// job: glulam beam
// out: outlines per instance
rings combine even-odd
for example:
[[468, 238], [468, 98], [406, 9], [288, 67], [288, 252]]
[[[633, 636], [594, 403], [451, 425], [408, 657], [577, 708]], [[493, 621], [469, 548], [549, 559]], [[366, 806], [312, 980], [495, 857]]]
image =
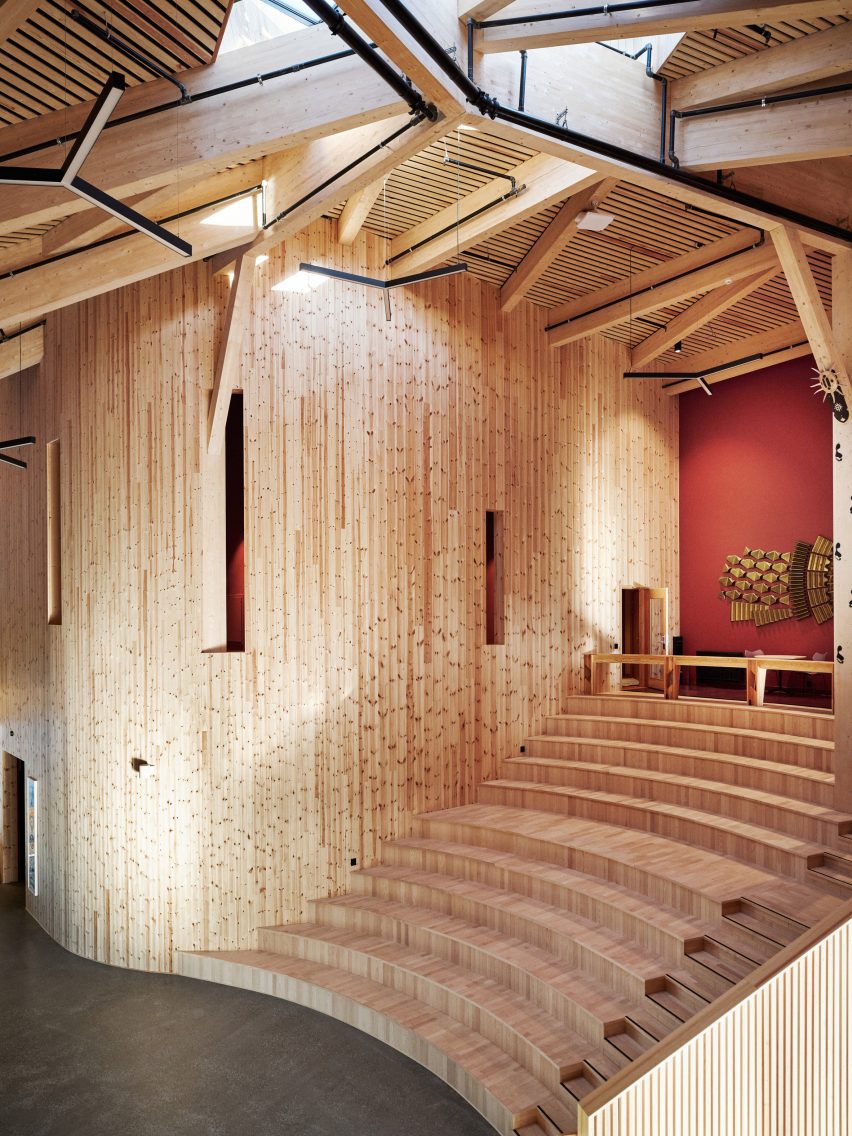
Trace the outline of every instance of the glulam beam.
[[511, 311], [518, 305], [570, 243], [577, 233], [581, 214], [596, 204], [602, 203], [617, 184], [617, 179], [604, 179], [568, 199], [502, 287], [500, 295], [501, 309], [505, 312]]
[[391, 243], [390, 256], [395, 276], [426, 270], [518, 223], [600, 180], [593, 170], [544, 155], [537, 155], [507, 172], [516, 182], [516, 193], [504, 179], [497, 179], [476, 190], [395, 238]]
[[[766, 270], [775, 264], [775, 255], [771, 245], [752, 249], [737, 254], [717, 264], [710, 264], [690, 272], [680, 272], [656, 286], [631, 293], [623, 299], [587, 312], [562, 322], [549, 318], [547, 335], [550, 346], [556, 347], [607, 329], [633, 318], [647, 314], [718, 287]], [[669, 262], [669, 268], [674, 269], [676, 262]]]
[[[542, 22], [523, 22], [506, 26], [486, 28], [476, 31], [475, 50], [485, 53], [512, 52], [580, 43], [679, 33], [695, 30], [734, 27], [757, 23], [817, 19], [824, 16], [852, 15], [851, 0], [763, 0], [759, 3], [745, 3], [741, 0], [704, 0], [700, 3], [675, 2], [660, 6], [598, 12]], [[530, 17], [553, 12], [554, 4], [545, 0], [517, 0], [503, 16], [528, 21]], [[559, 13], [592, 8], [583, 1], [562, 3], [557, 5]]]
[[680, 78], [670, 83], [669, 92], [672, 106], [681, 109], [697, 108], [770, 94], [839, 75], [852, 69], [852, 23], [845, 23]]
[[[834, 369], [848, 404], [852, 405], [852, 386], [844, 352], [836, 340], [829, 315], [822, 302], [804, 247], [798, 234], [789, 228], [778, 228], [772, 232], [772, 239], [787, 280], [798, 313], [808, 338], [815, 361], [820, 370]], [[848, 304], [849, 296], [843, 295], [837, 298], [840, 305]]]
[[692, 171], [705, 171], [779, 163], [820, 160], [849, 155], [852, 151], [852, 91], [807, 98], [796, 101], [682, 120], [677, 131], [675, 149], [680, 165]]
[[[324, 27], [314, 28], [223, 56], [215, 63], [180, 75], [194, 101], [177, 106], [173, 85], [162, 80], [130, 87], [122, 100], [121, 113], [100, 139], [86, 162], [86, 179], [121, 198], [182, 180], [207, 178], [227, 168], [407, 112], [407, 104], [358, 58], [350, 56], [260, 82], [256, 77], [340, 51]], [[0, 196], [0, 235], [50, 223], [86, 208], [87, 204], [64, 190], [6, 186]], [[55, 139], [75, 132], [86, 116], [75, 106], [3, 130], [4, 154], [39, 145], [44, 148], [15, 159], [16, 166], [44, 165], [46, 153], [56, 150]], [[128, 122], [123, 120], [156, 107], [168, 108]], [[217, 95], [216, 91], [242, 80], [249, 84]]]
[[3, 0], [0, 10], [0, 45], [4, 44], [30, 17], [37, 9], [37, 0]]
[[375, 180], [349, 197], [338, 219], [338, 242], [343, 245], [349, 245], [353, 244], [361, 230], [373, 206], [383, 190], [386, 178], [382, 177]]
[[714, 289], [696, 301], [632, 350], [631, 365], [635, 367], [641, 366], [660, 355], [747, 297], [778, 274], [780, 267], [777, 263], [766, 270], [733, 283]]
[[10, 377], [30, 367], [38, 365], [42, 360], [44, 353], [44, 331], [43, 326], [37, 326], [5, 341], [0, 341], [0, 379]]
[[207, 435], [208, 451], [211, 456], [219, 455], [224, 441], [225, 428], [231, 395], [239, 385], [240, 358], [251, 298], [255, 267], [255, 256], [239, 255], [235, 261], [223, 331], [218, 353], [207, 423]]

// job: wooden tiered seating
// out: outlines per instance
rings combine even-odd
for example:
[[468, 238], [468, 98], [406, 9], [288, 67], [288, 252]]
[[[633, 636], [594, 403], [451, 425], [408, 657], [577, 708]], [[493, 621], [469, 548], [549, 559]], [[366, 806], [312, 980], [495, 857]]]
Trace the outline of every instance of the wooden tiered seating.
[[554, 1136], [575, 1131], [578, 1100], [749, 974], [852, 894], [852, 819], [832, 809], [832, 721], [828, 715], [621, 696], [569, 698], [565, 711], [504, 762], [503, 777], [480, 786], [477, 803], [418, 817], [411, 835], [384, 846], [382, 862], [354, 874], [351, 894], [314, 902], [312, 923], [259, 929], [256, 950], [183, 954], [181, 972], [287, 997], [365, 1029], [437, 1072], [506, 1136]]

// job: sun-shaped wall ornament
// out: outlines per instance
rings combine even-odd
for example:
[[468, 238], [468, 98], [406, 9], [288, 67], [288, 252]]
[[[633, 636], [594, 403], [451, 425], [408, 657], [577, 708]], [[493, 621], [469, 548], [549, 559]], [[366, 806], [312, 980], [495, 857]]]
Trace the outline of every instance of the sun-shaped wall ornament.
[[742, 555], [731, 554], [727, 557], [721, 578], [719, 598], [731, 601], [731, 622], [752, 621], [757, 628], [788, 619], [804, 619], [813, 616], [819, 624], [833, 618], [833, 545], [827, 537], [818, 536], [812, 544], [798, 541], [793, 552], [745, 548]]
[[818, 367], [813, 370], [816, 381], [812, 383], [812, 388], [816, 394], [821, 394], [823, 398], [831, 403], [834, 416], [839, 422], [846, 422], [849, 417], [848, 405], [840, 386], [840, 381], [835, 368], [831, 367], [822, 368]]

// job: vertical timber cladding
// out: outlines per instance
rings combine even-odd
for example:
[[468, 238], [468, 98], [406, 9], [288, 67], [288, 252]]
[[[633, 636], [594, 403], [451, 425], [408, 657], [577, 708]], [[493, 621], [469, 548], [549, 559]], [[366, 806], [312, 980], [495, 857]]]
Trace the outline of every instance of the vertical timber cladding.
[[[835, 420], [833, 424], [834, 470], [834, 532], [836, 560], [834, 565], [835, 705], [835, 808], [841, 811], [852, 811], [852, 416], [844, 423]], [[833, 257], [832, 293], [835, 298], [832, 311], [832, 321], [834, 336], [848, 373], [852, 373], [852, 312], [849, 297], [852, 290], [852, 251]], [[852, 402], [847, 393], [847, 400], [852, 410]]]
[[[393, 293], [393, 319], [386, 323], [380, 294], [337, 282], [307, 296], [269, 291], [300, 259], [376, 273], [384, 248], [365, 234], [350, 251], [334, 244], [332, 224], [321, 221], [258, 269], [250, 323], [242, 344], [247, 476], [245, 653], [202, 653], [202, 486], [199, 449], [227, 285], [200, 263], [51, 316], [43, 368], [0, 386], [0, 424], [14, 422], [22, 397], [33, 405], [26, 429], [62, 441], [62, 626], [45, 627], [44, 452], [24, 481], [0, 485], [2, 507], [16, 546], [0, 557], [0, 588], [25, 602], [0, 609], [0, 722], [42, 790], [42, 888], [33, 912], [64, 945], [89, 956], [135, 967], [168, 968], [175, 948], [250, 946], [254, 927], [305, 915], [305, 900], [347, 887], [350, 857], [369, 863], [384, 837], [406, 831], [412, 812], [459, 803], [582, 681], [582, 654], [618, 639], [620, 588], [630, 580], [677, 587], [677, 407], [654, 384], [626, 383], [624, 348], [600, 338], [550, 352], [543, 336], [543, 312], [525, 304], [504, 318], [496, 290], [464, 276]], [[485, 510], [504, 512], [505, 644], [485, 646]], [[142, 779], [130, 767], [133, 757], [153, 763], [156, 775]]]

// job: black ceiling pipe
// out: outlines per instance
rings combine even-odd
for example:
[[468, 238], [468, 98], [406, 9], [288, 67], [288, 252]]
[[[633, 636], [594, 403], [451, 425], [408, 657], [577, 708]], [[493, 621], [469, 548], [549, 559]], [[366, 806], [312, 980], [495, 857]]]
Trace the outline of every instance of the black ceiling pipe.
[[304, 0], [305, 4], [328, 26], [332, 34], [336, 35], [376, 72], [409, 106], [413, 114], [423, 115], [431, 121], [437, 120], [438, 112], [434, 105], [426, 102], [421, 94], [379, 54], [377, 50], [350, 25], [346, 21], [344, 14], [325, 0]]
[[481, 113], [562, 143], [566, 143], [607, 159], [657, 176], [738, 206], [767, 214], [788, 224], [809, 229], [852, 245], [852, 231], [800, 213], [725, 186], [704, 180], [700, 176], [659, 164], [655, 159], [502, 105], [470, 79], [434, 38], [399, 0], [381, 0], [382, 4], [436, 64], [462, 92], [467, 100]]
[[[619, 2], [560, 11], [484, 20], [485, 21], [474, 21], [475, 28], [501, 27], [533, 24], [601, 15], [608, 15], [615, 12], [628, 11], [661, 7], [674, 7], [673, 0], [624, 0]], [[697, 3], [701, 0], [681, 0], [681, 3]]]

